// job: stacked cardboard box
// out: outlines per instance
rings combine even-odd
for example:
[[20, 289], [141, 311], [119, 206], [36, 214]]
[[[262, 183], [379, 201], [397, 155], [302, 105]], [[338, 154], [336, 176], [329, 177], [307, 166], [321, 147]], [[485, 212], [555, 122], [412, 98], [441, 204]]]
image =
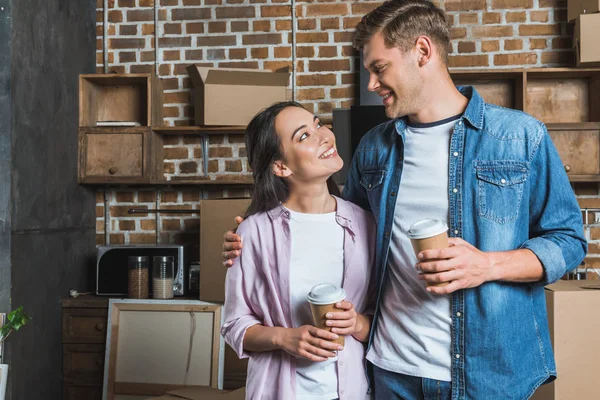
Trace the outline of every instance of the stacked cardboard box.
[[600, 0], [568, 0], [568, 6], [567, 13], [569, 22], [575, 22], [574, 38], [573, 45], [575, 50], [577, 67], [596, 67], [600, 66], [600, 47], [596, 44], [600, 36]]

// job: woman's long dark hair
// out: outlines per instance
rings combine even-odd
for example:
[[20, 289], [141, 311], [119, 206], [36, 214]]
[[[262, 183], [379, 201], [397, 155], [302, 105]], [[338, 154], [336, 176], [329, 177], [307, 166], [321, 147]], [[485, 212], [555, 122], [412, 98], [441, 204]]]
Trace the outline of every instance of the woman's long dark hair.
[[[301, 104], [291, 101], [275, 103], [255, 116], [246, 128], [245, 143], [246, 143], [248, 160], [253, 172], [254, 182], [254, 188], [251, 203], [246, 213], [246, 217], [261, 212], [271, 210], [287, 200], [289, 195], [289, 190], [285, 181], [273, 173], [272, 166], [274, 162], [283, 158], [281, 142], [275, 128], [275, 119], [282, 110], [288, 107], [295, 107], [304, 108]], [[326, 180], [330, 194], [340, 196], [339, 189], [331, 177]]]

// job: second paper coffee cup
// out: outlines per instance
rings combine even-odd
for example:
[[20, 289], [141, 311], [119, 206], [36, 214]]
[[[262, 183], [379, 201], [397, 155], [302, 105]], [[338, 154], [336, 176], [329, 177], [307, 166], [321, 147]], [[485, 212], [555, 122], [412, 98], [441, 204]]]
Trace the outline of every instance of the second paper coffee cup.
[[[448, 241], [447, 226], [442, 220], [428, 218], [416, 222], [409, 228], [408, 235], [416, 255], [422, 251], [432, 249], [441, 249], [449, 247]], [[448, 284], [448, 282], [443, 282], [441, 283], [433, 284], [427, 283], [431, 286], [444, 286]]]
[[[334, 304], [347, 298], [344, 289], [332, 284], [324, 283], [313, 287], [307, 297], [312, 313], [314, 325], [318, 328], [331, 331], [331, 327], [327, 326], [326, 323], [327, 318], [325, 317], [328, 312], [337, 312], [342, 311], [336, 307]], [[338, 339], [332, 341], [343, 346], [345, 342], [344, 337], [345, 336], [339, 335]]]

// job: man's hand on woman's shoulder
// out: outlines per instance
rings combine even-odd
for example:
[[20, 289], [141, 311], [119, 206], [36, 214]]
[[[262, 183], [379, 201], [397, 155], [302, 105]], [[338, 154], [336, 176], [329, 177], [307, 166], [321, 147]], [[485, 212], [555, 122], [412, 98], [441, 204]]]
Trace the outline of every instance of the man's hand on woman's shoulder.
[[[224, 260], [223, 265], [226, 267], [231, 267], [235, 258], [239, 257], [242, 246], [241, 237], [236, 234], [234, 230], [229, 230], [224, 235], [224, 241], [222, 247], [223, 251], [222, 256]], [[244, 219], [244, 218], [238, 215], [235, 219], [236, 224], [239, 226]]]

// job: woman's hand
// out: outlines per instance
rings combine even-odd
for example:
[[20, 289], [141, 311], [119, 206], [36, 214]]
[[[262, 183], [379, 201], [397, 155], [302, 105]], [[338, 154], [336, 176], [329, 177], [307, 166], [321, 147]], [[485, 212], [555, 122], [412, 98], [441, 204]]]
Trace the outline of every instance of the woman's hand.
[[334, 352], [344, 348], [340, 345], [329, 340], [338, 339], [338, 335], [310, 325], [306, 325], [296, 328], [280, 328], [280, 332], [276, 336], [275, 342], [277, 347], [294, 356], [301, 357], [317, 362], [324, 361], [337, 355]]
[[326, 322], [327, 326], [332, 327], [332, 332], [341, 335], [351, 335], [360, 341], [366, 341], [370, 327], [370, 319], [362, 314], [357, 313], [352, 303], [345, 300], [336, 303], [336, 308], [343, 310], [339, 312], [331, 312], [326, 314], [327, 321]]

